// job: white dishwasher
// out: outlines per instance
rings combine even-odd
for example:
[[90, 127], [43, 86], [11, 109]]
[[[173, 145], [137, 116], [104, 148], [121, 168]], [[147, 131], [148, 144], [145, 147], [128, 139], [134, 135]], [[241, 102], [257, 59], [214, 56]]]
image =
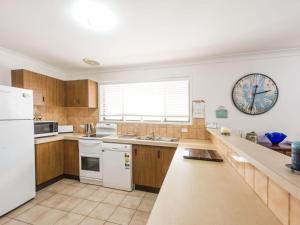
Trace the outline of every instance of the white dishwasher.
[[103, 155], [103, 186], [111, 188], [119, 189], [121, 190], [132, 191], [133, 186], [132, 181], [132, 145], [128, 144], [107, 143], [103, 143], [102, 147]]

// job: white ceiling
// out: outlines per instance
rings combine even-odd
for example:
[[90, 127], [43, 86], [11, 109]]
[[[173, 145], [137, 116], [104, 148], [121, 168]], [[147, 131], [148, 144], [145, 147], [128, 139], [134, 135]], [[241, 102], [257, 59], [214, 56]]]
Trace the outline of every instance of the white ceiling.
[[300, 47], [300, 0], [294, 0], [154, 0], [95, 0], [103, 3], [113, 11], [117, 17], [117, 26], [110, 32], [98, 32], [84, 28], [72, 17], [71, 8], [75, 0], [1, 0], [0, 7], [0, 46], [31, 56], [63, 69], [80, 69], [89, 68], [81, 61], [85, 56], [99, 61], [105, 67], [177, 61], [183, 59], [208, 58], [214, 56], [259, 51], [266, 51]]

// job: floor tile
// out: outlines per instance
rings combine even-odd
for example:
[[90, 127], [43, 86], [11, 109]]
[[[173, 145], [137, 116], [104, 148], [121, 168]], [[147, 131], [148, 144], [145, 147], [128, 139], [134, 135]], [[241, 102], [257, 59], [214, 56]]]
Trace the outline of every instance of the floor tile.
[[14, 218], [23, 213], [27, 210], [31, 208], [36, 205], [34, 201], [31, 201], [19, 207], [8, 214], [7, 217], [12, 218]]
[[127, 195], [131, 192], [120, 190], [115, 189], [111, 192], [121, 194]]
[[77, 182], [78, 182], [78, 181], [71, 179], [67, 179], [65, 178], [60, 181], [58, 182], [65, 184], [73, 184]]
[[55, 225], [76, 225], [80, 223], [85, 217], [85, 216], [73, 213], [68, 213], [55, 223]]
[[119, 205], [121, 202], [126, 196], [127, 195], [115, 193], [110, 193], [104, 200], [103, 202], [115, 205]]
[[73, 196], [80, 198], [86, 199], [87, 198], [93, 194], [96, 190], [85, 187], [86, 188], [83, 188], [79, 191], [73, 194]]
[[128, 225], [130, 222], [135, 212], [136, 211], [131, 209], [120, 207], [118, 207], [110, 217], [108, 220], [110, 222], [111, 222], [123, 225]]
[[72, 184], [71, 185], [76, 187], [83, 188], [87, 186], [88, 185], [80, 182], [76, 182]]
[[158, 195], [158, 194], [146, 192], [144, 197], [156, 200], [156, 199]]
[[63, 202], [69, 198], [68, 196], [59, 194], [55, 194], [55, 195], [46, 200], [42, 201], [40, 204], [45, 206], [54, 208], [58, 206], [59, 204]]
[[93, 193], [87, 198], [88, 200], [99, 201], [99, 202], [104, 200], [110, 193], [110, 192], [105, 191], [101, 190], [97, 190]]
[[79, 224], [82, 225], [102, 225], [106, 222], [101, 220], [100, 220], [88, 217], [87, 217]]
[[149, 213], [147, 212], [140, 211], [136, 211], [130, 223], [130, 225], [146, 225], [147, 222], [149, 217]]
[[94, 190], [98, 190], [100, 186], [99, 185], [87, 184], [86, 188], [93, 189]]
[[72, 210], [72, 212], [83, 215], [88, 215], [98, 204], [98, 202], [88, 200], [84, 200]]
[[54, 224], [60, 219], [68, 213], [58, 210], [55, 209], [51, 209], [49, 210], [38, 218], [33, 224], [36, 225], [52, 225]]
[[33, 200], [37, 203], [39, 203], [47, 199], [48, 199], [54, 195], [55, 195], [55, 193], [46, 191], [39, 191], [36, 195], [35, 199]]
[[1, 225], [8, 222], [8, 221], [11, 219], [5, 216], [2, 217], [0, 217], [0, 225]]
[[116, 206], [105, 203], [101, 203], [88, 215], [91, 217], [103, 220], [106, 220], [112, 215], [116, 208]]
[[55, 208], [61, 210], [67, 211], [71, 211], [73, 209], [78, 205], [79, 205], [79, 203], [83, 201], [83, 199], [72, 197], [68, 197], [67, 199], [58, 204]]
[[147, 192], [136, 190], [133, 191], [128, 193], [129, 196], [131, 196], [144, 197], [146, 193]]
[[141, 202], [142, 200], [142, 198], [141, 197], [133, 196], [126, 196], [122, 202], [121, 202], [120, 206], [127, 208], [136, 209], [137, 209], [137, 208]]
[[155, 200], [150, 198], [144, 198], [138, 208], [138, 210], [149, 212], [151, 212], [152, 209], [155, 202]]
[[59, 191], [60, 194], [68, 195], [70, 196], [78, 192], [83, 188], [72, 185], [67, 185], [65, 188]]
[[22, 214], [16, 217], [16, 219], [27, 223], [31, 223], [31, 224], [37, 221], [39, 218], [40, 217], [48, 211], [51, 209], [49, 208], [44, 206], [38, 205], [35, 206], [26, 211]]
[[13, 220], [8, 221], [10, 222], [5, 223], [5, 225], [28, 225], [28, 223], [26, 223], [12, 219]]
[[58, 182], [56, 183], [51, 185], [44, 189], [47, 191], [48, 191], [52, 192], [57, 193], [66, 188], [67, 186], [67, 185], [63, 183]]
[[99, 186], [99, 190], [101, 190], [109, 192], [113, 192], [113, 189], [108, 188], [101, 186]]

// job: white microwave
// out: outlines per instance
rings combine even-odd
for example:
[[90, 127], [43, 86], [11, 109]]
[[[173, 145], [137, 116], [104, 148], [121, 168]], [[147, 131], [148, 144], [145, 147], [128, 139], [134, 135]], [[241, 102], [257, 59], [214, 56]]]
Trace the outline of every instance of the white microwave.
[[36, 138], [40, 137], [44, 137], [58, 135], [58, 123], [54, 121], [35, 121], [34, 124], [34, 137]]

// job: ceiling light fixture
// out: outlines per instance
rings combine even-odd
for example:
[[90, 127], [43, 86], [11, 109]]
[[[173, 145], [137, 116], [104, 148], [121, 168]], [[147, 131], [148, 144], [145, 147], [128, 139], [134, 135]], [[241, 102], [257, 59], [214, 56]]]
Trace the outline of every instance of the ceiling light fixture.
[[97, 61], [92, 59], [87, 58], [83, 58], [83, 62], [84, 62], [89, 65], [92, 66], [98, 66], [101, 64]]
[[74, 4], [72, 10], [73, 15], [80, 24], [87, 28], [97, 31], [107, 31], [112, 29], [116, 24], [116, 18], [114, 14], [109, 8], [104, 5], [99, 3], [94, 0], [77, 0]]

